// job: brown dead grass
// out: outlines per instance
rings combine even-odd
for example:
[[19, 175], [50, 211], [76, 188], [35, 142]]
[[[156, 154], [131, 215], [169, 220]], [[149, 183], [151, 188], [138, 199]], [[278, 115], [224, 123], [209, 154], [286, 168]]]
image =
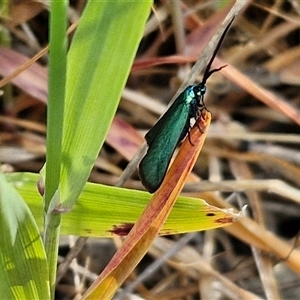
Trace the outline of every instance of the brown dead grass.
[[[299, 203], [300, 181], [300, 154], [299, 150], [300, 100], [299, 88], [300, 80], [300, 7], [297, 0], [283, 1], [253, 1], [235, 21], [214, 64], [218, 66], [228, 64], [223, 70], [209, 79], [205, 101], [214, 118], [203, 152], [185, 190], [187, 194], [203, 198], [214, 205], [225, 206], [229, 203], [238, 207], [248, 203], [248, 212], [252, 220], [245, 220], [226, 229], [193, 234], [188, 240], [183, 237], [159, 238], [127, 283], [127, 290], [148, 299], [252, 299], [256, 298], [281, 299], [299, 299], [299, 252], [300, 207]], [[217, 10], [213, 1], [197, 4], [195, 0], [181, 2], [182, 16], [174, 15], [163, 1], [156, 5], [131, 73], [118, 113], [107, 138], [107, 145], [103, 148], [97, 165], [91, 175], [91, 180], [103, 183], [114, 184], [124, 166], [133, 156], [143, 141], [143, 132], [152, 126], [190, 70], [190, 64], [196, 60], [229, 9]], [[11, 80], [3, 89], [1, 113], [0, 150], [1, 161], [11, 165], [15, 171], [27, 171], [38, 172], [44, 163], [45, 145], [45, 105], [47, 98], [47, 85], [46, 56]], [[11, 5], [11, 13], [1, 18], [13, 40], [7, 49], [0, 47], [0, 74], [5, 78], [46, 46], [47, 10], [40, 4], [34, 3], [34, 11], [27, 1]], [[70, 271], [57, 285], [57, 298], [73, 298], [83, 293], [86, 281], [91, 281], [104, 267], [96, 263], [109, 255], [113, 246], [111, 242], [90, 240], [84, 247], [75, 264], [70, 267]], [[175, 246], [179, 248], [172, 258], [158, 260]], [[137, 178], [127, 181], [129, 187], [142, 188]], [[79, 0], [73, 8], [73, 16], [80, 13], [82, 4]], [[69, 242], [62, 242], [61, 252], [69, 248]], [[36, 41], [46, 41], [42, 45]]]

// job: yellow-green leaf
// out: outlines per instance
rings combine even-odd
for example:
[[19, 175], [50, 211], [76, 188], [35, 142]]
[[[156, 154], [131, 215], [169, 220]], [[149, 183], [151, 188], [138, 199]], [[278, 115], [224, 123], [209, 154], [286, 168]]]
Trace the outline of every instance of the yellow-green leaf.
[[[61, 233], [66, 235], [70, 234], [74, 235], [96, 237], [111, 237], [115, 234], [126, 235], [141, 214], [143, 210], [149, 202], [152, 195], [146, 192], [122, 188], [112, 187], [100, 184], [87, 183], [84, 189], [72, 211], [63, 214], [62, 219]], [[188, 197], [179, 197], [176, 202], [167, 220], [160, 231], [160, 235], [181, 233], [204, 230], [221, 227], [231, 224], [234, 220], [234, 215], [226, 210], [219, 209], [210, 205], [205, 200]], [[43, 223], [42, 198], [38, 193], [36, 184], [40, 177], [38, 174], [28, 173], [14, 173], [12, 174], [6, 174], [7, 179], [12, 182], [26, 201], [32, 212], [41, 230]]]

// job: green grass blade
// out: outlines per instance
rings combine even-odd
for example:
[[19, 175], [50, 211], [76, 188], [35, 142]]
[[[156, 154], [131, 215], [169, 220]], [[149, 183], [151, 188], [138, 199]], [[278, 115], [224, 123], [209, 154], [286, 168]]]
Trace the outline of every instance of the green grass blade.
[[[38, 228], [32, 215], [26, 204], [11, 184], [8, 183], [2, 173], [0, 173], [0, 226], [1, 230], [0, 239], [0, 299], [49, 299], [50, 295], [49, 288], [48, 268], [44, 249]], [[40, 200], [40, 208], [42, 208], [41, 198]]]
[[82, 190], [87, 180], [95, 160], [104, 141], [119, 102], [121, 93], [126, 81], [143, 32], [145, 23], [150, 11], [151, 1], [138, 1], [134, 2], [120, 1], [89, 1], [76, 32], [68, 56], [67, 82], [63, 148], [63, 164], [61, 176], [61, 198], [63, 202], [61, 208], [67, 210], [73, 206]]

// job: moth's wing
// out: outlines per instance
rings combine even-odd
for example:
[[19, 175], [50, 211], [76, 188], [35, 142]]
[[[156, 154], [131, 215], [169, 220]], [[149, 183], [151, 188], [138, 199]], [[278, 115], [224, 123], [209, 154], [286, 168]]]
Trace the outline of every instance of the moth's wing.
[[180, 141], [182, 136], [184, 136], [183, 131], [186, 131], [187, 120], [189, 123], [190, 104], [185, 102], [175, 102], [165, 114], [146, 135], [146, 139], [149, 145], [148, 151], [142, 160], [139, 166], [139, 174], [142, 182], [146, 189], [151, 193], [155, 192], [161, 184], [166, 173], [169, 163], [177, 145]]
[[[184, 118], [177, 112], [181, 109], [183, 109], [184, 110], [188, 108], [186, 106], [190, 107], [190, 105], [186, 100], [186, 99], [188, 92], [188, 87], [180, 94], [169, 108], [165, 113], [154, 125], [147, 133], [145, 136], [148, 146], [150, 146], [155, 139], [159, 136], [166, 134], [168, 134], [169, 130], [168, 125], [166, 126], [172, 118], [172, 122], [176, 123], [176, 119], [174, 122], [174, 115], [177, 115], [177, 118]], [[185, 107], [184, 109], [182, 108]]]

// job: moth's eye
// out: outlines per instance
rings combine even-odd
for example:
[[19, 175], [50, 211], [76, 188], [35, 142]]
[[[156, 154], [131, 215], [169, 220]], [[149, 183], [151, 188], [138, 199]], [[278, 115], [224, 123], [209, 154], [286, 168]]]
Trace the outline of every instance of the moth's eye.
[[205, 86], [201, 86], [203, 87], [198, 88], [196, 92], [197, 96], [203, 96], [204, 95], [206, 91], [206, 87]]

